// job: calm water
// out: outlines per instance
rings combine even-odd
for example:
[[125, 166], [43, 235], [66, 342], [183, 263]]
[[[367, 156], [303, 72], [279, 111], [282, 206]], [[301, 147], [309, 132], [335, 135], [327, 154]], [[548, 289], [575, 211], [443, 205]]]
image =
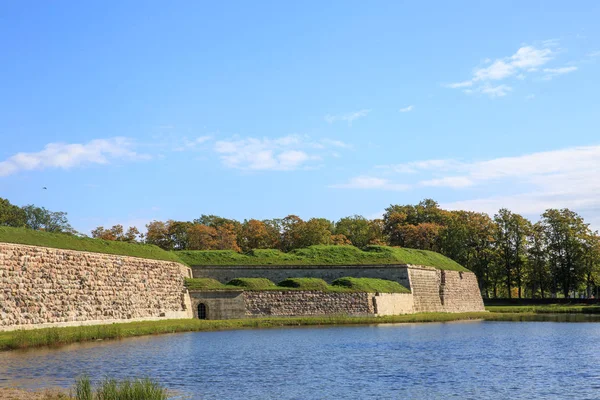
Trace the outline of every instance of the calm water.
[[0, 386], [16, 385], [24, 387], [71, 386], [74, 376], [86, 371], [93, 379], [108, 375], [115, 377], [149, 376], [192, 399], [400, 399], [480, 399], [600, 399], [600, 323], [510, 322], [469, 322], [459, 323], [253, 330], [193, 333], [130, 339], [114, 342], [75, 345], [54, 349], [0, 353]]

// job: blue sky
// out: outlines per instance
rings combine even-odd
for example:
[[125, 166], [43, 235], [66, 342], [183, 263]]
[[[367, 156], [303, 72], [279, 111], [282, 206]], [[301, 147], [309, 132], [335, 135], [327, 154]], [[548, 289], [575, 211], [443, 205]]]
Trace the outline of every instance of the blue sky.
[[594, 1], [464, 2], [252, 2], [29, 2], [5, 2], [0, 10], [0, 136], [0, 195], [19, 205], [34, 204], [68, 212], [74, 228], [86, 232], [99, 225], [143, 225], [152, 219], [192, 219], [206, 213], [239, 219], [284, 217], [289, 214], [334, 219], [353, 214], [375, 217], [391, 204], [408, 204], [430, 196], [445, 206], [493, 213], [504, 206], [533, 218], [548, 207], [570, 207], [600, 229], [600, 25], [600, 3]]

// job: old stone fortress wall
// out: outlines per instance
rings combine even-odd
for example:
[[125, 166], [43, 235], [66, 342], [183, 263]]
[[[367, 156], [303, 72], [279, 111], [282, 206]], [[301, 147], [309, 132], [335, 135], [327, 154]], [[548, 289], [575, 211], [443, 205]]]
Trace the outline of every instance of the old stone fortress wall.
[[347, 293], [327, 293], [315, 291], [195, 291], [188, 293], [183, 278], [192, 276], [191, 268], [176, 262], [152, 260], [133, 257], [22, 245], [0, 243], [0, 330], [20, 329], [176, 318], [198, 318], [219, 319], [270, 316], [349, 315], [387, 315], [420, 312], [464, 312], [485, 310], [474, 273], [442, 270], [422, 266], [400, 265], [381, 266], [223, 267], [193, 267], [193, 277], [211, 277], [224, 282], [234, 278], [260, 276], [277, 282], [289, 277], [320, 277], [329, 282], [342, 276], [373, 277], [398, 281], [412, 291], [408, 294]]

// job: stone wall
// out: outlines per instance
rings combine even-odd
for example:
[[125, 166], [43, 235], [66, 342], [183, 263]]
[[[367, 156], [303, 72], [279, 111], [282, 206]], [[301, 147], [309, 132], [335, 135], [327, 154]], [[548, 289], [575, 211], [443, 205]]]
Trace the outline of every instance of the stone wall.
[[365, 293], [327, 293], [315, 291], [292, 291], [280, 291], [244, 292], [246, 311], [246, 315], [252, 317], [275, 316], [310, 316], [333, 315], [365, 315], [374, 314], [374, 307], [371, 294]]
[[200, 304], [204, 304], [206, 314], [205, 319], [238, 319], [246, 317], [246, 307], [244, 297], [244, 291], [190, 291], [193, 315], [195, 319], [199, 317], [198, 308]]
[[460, 312], [485, 311], [483, 300], [479, 289], [477, 279], [474, 273], [470, 272], [448, 271], [442, 271], [444, 272], [441, 276], [441, 287], [440, 292], [445, 312]]
[[471, 272], [464, 272], [444, 270], [440, 270], [429, 267], [418, 266], [412, 266], [408, 269], [410, 283], [409, 287], [413, 295], [414, 305], [415, 312], [462, 312], [485, 311], [484, 306], [477, 282], [476, 276]]
[[394, 315], [409, 314], [414, 313], [414, 302], [413, 295], [409, 293], [379, 293], [373, 296], [375, 314], [379, 316]]
[[113, 255], [21, 245], [0, 243], [0, 330], [76, 325], [174, 318], [192, 318], [191, 304], [184, 283], [184, 275], [189, 275], [189, 269], [179, 263]]
[[321, 266], [317, 265], [305, 266], [276, 265], [262, 266], [192, 266], [193, 276], [196, 278], [212, 278], [224, 283], [226, 283], [235, 278], [266, 278], [276, 283], [280, 282], [288, 278], [303, 277], [311, 277], [323, 279], [329, 283], [336, 279], [349, 276], [354, 277], [376, 278], [397, 281], [407, 288], [409, 284], [408, 280], [407, 265], [402, 265], [373, 265], [351, 266]]

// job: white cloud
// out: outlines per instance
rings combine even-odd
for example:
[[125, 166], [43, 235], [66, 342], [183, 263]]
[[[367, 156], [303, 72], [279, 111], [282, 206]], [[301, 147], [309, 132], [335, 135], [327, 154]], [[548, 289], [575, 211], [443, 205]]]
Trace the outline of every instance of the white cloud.
[[387, 179], [363, 175], [352, 178], [347, 183], [331, 185], [330, 187], [334, 188], [351, 189], [376, 189], [381, 190], [402, 191], [410, 189], [410, 185], [399, 184], [391, 182]]
[[52, 168], [68, 169], [91, 164], [107, 164], [115, 160], [125, 160], [148, 159], [149, 155], [138, 154], [133, 149], [133, 142], [129, 139], [121, 137], [93, 140], [85, 144], [76, 144], [54, 143], [47, 144], [42, 151], [27, 153], [23, 152], [15, 154], [4, 161], [0, 162], [0, 177], [14, 174], [22, 171], [41, 170]]
[[366, 117], [370, 113], [371, 109], [363, 109], [358, 111], [344, 114], [336, 115], [332, 115], [328, 114], [324, 117], [325, 121], [331, 124], [338, 121], [343, 121], [347, 122], [350, 127], [354, 121], [360, 118]]
[[[455, 160], [429, 160], [379, 167], [392, 172], [415, 175], [416, 182], [411, 183], [413, 188], [424, 187], [448, 188], [455, 190], [463, 190], [465, 194], [479, 193], [483, 191], [490, 195], [482, 198], [478, 197], [450, 203], [443, 205], [453, 209], [465, 209], [493, 213], [503, 207], [525, 214], [536, 215], [548, 208], [570, 208], [585, 215], [586, 217], [600, 222], [600, 166], [600, 145], [568, 148], [558, 150], [532, 153], [518, 156], [496, 158], [482, 161], [463, 162]], [[422, 174], [430, 174], [431, 178], [423, 179]]]
[[496, 97], [502, 97], [507, 95], [513, 89], [509, 86], [504, 84], [496, 86], [482, 86], [479, 91], [484, 94], [486, 94], [493, 98]]
[[423, 186], [441, 187], [462, 188], [472, 186], [475, 184], [469, 177], [461, 176], [451, 176], [447, 177], [422, 181], [420, 184]]
[[408, 106], [400, 109], [399, 112], [403, 113], [412, 111], [414, 108], [413, 104]]
[[314, 162], [323, 158], [323, 150], [333, 147], [338, 148], [345, 148], [350, 146], [340, 140], [323, 139], [316, 142], [306, 136], [294, 135], [289, 135], [278, 138], [246, 138], [242, 139], [238, 138], [217, 141], [214, 145], [214, 150], [219, 156], [223, 164], [228, 167], [243, 170], [273, 170], [286, 171], [311, 168]]
[[567, 74], [576, 71], [578, 68], [575, 66], [568, 66], [570, 67], [552, 68], [547, 68], [543, 69], [543, 72], [547, 74], [544, 77], [544, 79], [549, 80], [557, 76]]
[[466, 89], [462, 91], [468, 94], [477, 93], [485, 94], [493, 98], [507, 95], [513, 89], [505, 84], [496, 84], [492, 83], [512, 78], [522, 80], [526, 78], [525, 72], [535, 72], [540, 67], [546, 64], [555, 57], [555, 52], [550, 48], [553, 42], [544, 43], [545, 47], [539, 48], [532, 46], [524, 46], [518, 49], [513, 55], [492, 61], [487, 59], [484, 63], [486, 66], [482, 67], [478, 67], [474, 69], [471, 79], [443, 85], [446, 87], [456, 89]]
[[186, 137], [181, 139], [181, 143], [174, 148], [174, 151], [183, 151], [196, 149], [199, 146], [211, 140], [212, 140], [212, 136], [208, 135], [203, 136], [199, 136], [194, 139], [190, 139]]

